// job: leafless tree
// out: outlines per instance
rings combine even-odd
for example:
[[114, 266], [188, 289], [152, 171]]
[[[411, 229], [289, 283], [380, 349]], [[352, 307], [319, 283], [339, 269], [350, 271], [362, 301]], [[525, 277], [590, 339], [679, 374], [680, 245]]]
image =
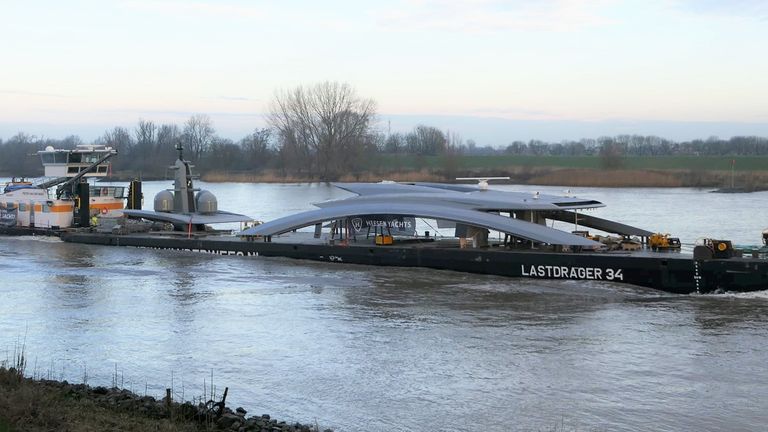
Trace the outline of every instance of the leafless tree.
[[181, 138], [181, 133], [177, 125], [171, 124], [164, 124], [159, 127], [157, 131], [157, 144], [164, 147], [169, 145], [172, 149], [175, 145], [177, 140]]
[[128, 130], [123, 127], [114, 127], [113, 129], [105, 132], [96, 142], [112, 147], [117, 150], [119, 154], [127, 152], [134, 144], [133, 140]]
[[209, 148], [215, 137], [215, 131], [210, 120], [209, 116], [202, 114], [195, 114], [185, 124], [183, 132], [183, 140], [186, 148], [191, 154], [192, 159], [198, 162]]
[[240, 141], [240, 145], [242, 149], [247, 162], [247, 166], [252, 169], [262, 168], [269, 162], [271, 154], [270, 147], [272, 139], [272, 131], [268, 128], [256, 129], [253, 133], [247, 136]]
[[160, 169], [170, 164], [177, 157], [176, 146], [182, 135], [178, 126], [174, 124], [163, 124], [158, 128], [157, 132], [156, 147], [154, 152], [157, 166]]
[[140, 161], [133, 161], [130, 155], [135, 143], [128, 129], [119, 126], [107, 131], [100, 137], [96, 139], [95, 143], [113, 147], [121, 156], [117, 158], [113, 158], [112, 163], [113, 170], [117, 171], [131, 169]]
[[395, 133], [389, 135], [384, 141], [382, 148], [382, 152], [394, 154], [403, 152], [405, 149], [405, 145], [406, 139], [404, 135], [399, 133]]
[[375, 104], [373, 100], [360, 98], [349, 84], [333, 82], [324, 82], [312, 86], [277, 92], [270, 107], [269, 123], [276, 130], [284, 163], [292, 165], [286, 158], [308, 158], [310, 172], [318, 174], [323, 180], [332, 180], [353, 167], [353, 161], [358, 159], [371, 140], [371, 126], [375, 113]]
[[601, 164], [604, 169], [616, 169], [621, 168], [624, 164], [623, 155], [625, 146], [611, 138], [606, 137], [602, 137], [598, 140], [601, 144], [599, 152], [600, 160]]
[[418, 125], [414, 130], [406, 135], [406, 145], [408, 152], [423, 155], [437, 155], [443, 153], [446, 147], [447, 139], [443, 132], [434, 127], [422, 125]]
[[239, 145], [235, 144], [231, 139], [216, 137], [210, 144], [210, 152], [205, 159], [205, 164], [207, 168], [215, 170], [229, 171], [239, 169], [244, 165], [242, 149]]
[[152, 155], [155, 145], [157, 127], [154, 122], [140, 119], [135, 130], [136, 142], [136, 148], [137, 154], [141, 162], [140, 165], [142, 169], [148, 169], [152, 164]]
[[41, 150], [45, 145], [42, 140], [32, 135], [20, 132], [5, 142], [2, 154], [0, 154], [0, 171], [6, 173], [11, 173], [14, 175], [30, 175], [28, 174], [40, 175], [40, 171], [39, 158], [31, 158], [26, 156], [30, 154], [34, 154], [37, 150]]
[[151, 121], [140, 119], [135, 131], [137, 145], [142, 146], [153, 146], [155, 141], [155, 135], [157, 130], [157, 126]]

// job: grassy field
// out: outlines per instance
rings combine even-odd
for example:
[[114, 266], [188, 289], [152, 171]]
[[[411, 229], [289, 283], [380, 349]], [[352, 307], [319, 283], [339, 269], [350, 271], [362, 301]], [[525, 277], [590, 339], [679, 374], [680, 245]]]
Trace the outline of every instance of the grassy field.
[[[706, 157], [702, 156], [628, 157], [621, 159], [621, 166], [607, 169], [603, 165], [603, 160], [597, 156], [458, 156], [452, 157], [379, 154], [366, 159], [364, 167], [340, 175], [332, 180], [346, 182], [374, 182], [382, 180], [436, 182], [452, 181], [457, 177], [510, 176], [510, 183], [521, 184], [583, 186], [608, 187], [695, 187], [728, 188], [732, 183], [735, 188], [749, 191], [768, 190], [768, 156], [752, 157]], [[302, 176], [286, 175], [277, 170], [265, 170], [257, 172], [209, 172], [202, 176], [204, 180], [214, 182], [309, 182], [322, 181], [320, 177], [308, 175]], [[731, 173], [732, 161], [736, 162]]]
[[[602, 169], [602, 159], [597, 156], [519, 156], [511, 155], [489, 156], [459, 156], [452, 158], [441, 156], [387, 155], [378, 156], [369, 162], [370, 166], [386, 171], [428, 169], [441, 169], [448, 167], [463, 170], [488, 169], [502, 169], [510, 167], [540, 167], [590, 169]], [[650, 157], [631, 156], [622, 158], [622, 168], [636, 170], [659, 170], [730, 171], [731, 161], [735, 160], [734, 170], [739, 171], [768, 171], [768, 156], [744, 157], [718, 156], [662, 156]]]

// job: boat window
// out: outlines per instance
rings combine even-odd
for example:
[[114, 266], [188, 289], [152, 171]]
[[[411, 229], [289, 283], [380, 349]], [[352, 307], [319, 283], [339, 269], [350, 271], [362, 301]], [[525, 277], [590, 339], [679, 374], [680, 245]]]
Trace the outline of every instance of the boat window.
[[69, 166], [67, 172], [71, 174], [74, 173], [78, 173], [79, 171], [79, 167], [75, 167]]
[[19, 210], [20, 212], [24, 212], [28, 211], [27, 208], [27, 204], [25, 203], [19, 203]]
[[125, 187], [107, 186], [103, 187], [93, 186], [90, 189], [90, 196], [95, 197], [109, 197], [124, 198]]
[[68, 158], [68, 162], [71, 163], [80, 163], [82, 158], [82, 155], [78, 153], [70, 153]]
[[90, 153], [82, 155], [82, 161], [85, 163], [89, 163], [89, 164], [97, 162], [100, 158], [98, 154], [94, 153]]
[[53, 153], [42, 153], [41, 155], [41, 159], [43, 164], [51, 164], [55, 162], [55, 157]]

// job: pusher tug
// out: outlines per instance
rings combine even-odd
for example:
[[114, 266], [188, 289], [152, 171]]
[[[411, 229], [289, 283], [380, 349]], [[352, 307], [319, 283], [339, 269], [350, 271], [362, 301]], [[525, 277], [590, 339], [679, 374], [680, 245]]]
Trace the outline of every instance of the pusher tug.
[[124, 207], [125, 195], [125, 186], [102, 186], [95, 183], [89, 183], [87, 179], [106, 177], [109, 173], [110, 163], [109, 159], [117, 153], [113, 148], [101, 145], [79, 145], [74, 149], [55, 149], [50, 146], [37, 152], [44, 167], [44, 177], [33, 180], [15, 178], [0, 188], [0, 234], [36, 234], [57, 235], [60, 230], [75, 227], [89, 227], [92, 216], [97, 215], [112, 217], [119, 217]]

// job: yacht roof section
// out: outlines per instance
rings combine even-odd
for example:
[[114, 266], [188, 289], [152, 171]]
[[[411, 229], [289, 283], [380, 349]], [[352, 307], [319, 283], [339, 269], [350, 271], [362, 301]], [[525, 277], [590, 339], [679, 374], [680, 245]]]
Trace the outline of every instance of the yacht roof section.
[[544, 226], [512, 218], [465, 208], [431, 203], [407, 202], [399, 202], [388, 200], [379, 200], [375, 202], [359, 202], [353, 198], [331, 206], [287, 216], [242, 231], [238, 235], [251, 235], [272, 236], [320, 223], [361, 215], [402, 215], [447, 220], [505, 233], [528, 240], [555, 245], [595, 247], [600, 243], [582, 237]]
[[602, 202], [572, 197], [563, 197], [522, 192], [511, 192], [495, 190], [481, 190], [476, 187], [464, 185], [446, 185], [430, 183], [415, 183], [411, 184], [389, 183], [339, 183], [334, 186], [359, 195], [358, 196], [334, 201], [330, 201], [314, 204], [319, 207], [330, 207], [338, 205], [346, 205], [352, 202], [367, 203], [387, 201], [392, 202], [405, 202], [428, 203], [461, 207], [474, 210], [487, 211], [534, 210], [554, 210], [596, 208], [605, 206]]
[[548, 218], [566, 222], [573, 222], [577, 220], [578, 224], [586, 227], [598, 229], [606, 232], [618, 234], [626, 236], [636, 236], [649, 237], [654, 233], [652, 232], [632, 226], [582, 213], [578, 213], [567, 211], [547, 213]]
[[167, 222], [184, 225], [187, 224], [192, 224], [196, 225], [201, 224], [244, 222], [254, 220], [250, 217], [245, 215], [221, 211], [214, 213], [176, 213], [142, 210], [123, 210], [122, 212], [126, 215], [133, 217], [143, 218], [149, 220]]

